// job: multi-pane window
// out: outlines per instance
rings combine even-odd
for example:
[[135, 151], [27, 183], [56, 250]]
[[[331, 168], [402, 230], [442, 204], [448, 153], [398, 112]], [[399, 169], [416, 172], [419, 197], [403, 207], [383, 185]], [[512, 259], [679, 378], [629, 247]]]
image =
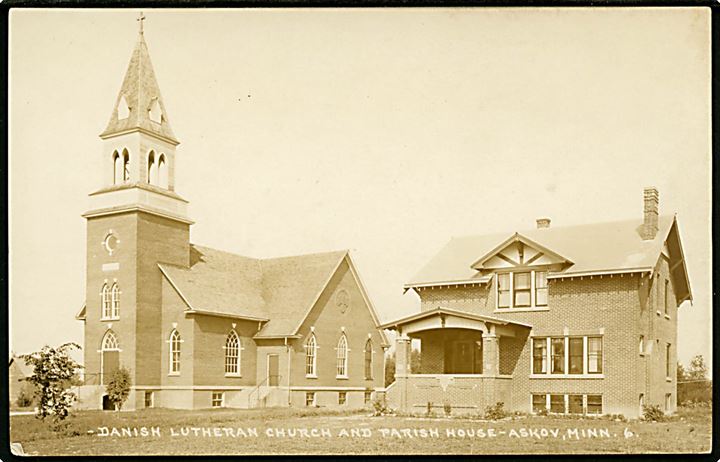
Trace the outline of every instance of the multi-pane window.
[[153, 392], [151, 391], [145, 391], [144, 396], [144, 407], [147, 408], [152, 408], [154, 405], [154, 399]]
[[547, 409], [547, 400], [545, 394], [532, 394], [532, 410], [536, 413], [544, 411]]
[[315, 335], [311, 334], [307, 341], [305, 346], [306, 352], [306, 376], [315, 377], [316, 375], [317, 342]]
[[347, 393], [343, 391], [342, 391], [338, 393], [338, 404], [341, 405], [345, 405], [347, 401]]
[[588, 337], [587, 342], [587, 372], [590, 374], [600, 374], [603, 372], [602, 361], [602, 337]]
[[583, 395], [568, 395], [568, 413], [573, 414], [583, 414]]
[[547, 276], [547, 272], [541, 271], [535, 271], [535, 306], [547, 306], [548, 302], [548, 291]]
[[545, 374], [548, 372], [547, 365], [547, 338], [533, 338], [533, 374]]
[[103, 338], [102, 347], [101, 347], [103, 351], [119, 351], [119, 344], [117, 339], [113, 331], [108, 330]]
[[666, 347], [665, 363], [666, 369], [666, 377], [671, 379], [672, 375], [671, 351], [671, 344], [667, 342]]
[[602, 414], [602, 395], [587, 395], [587, 414]]
[[211, 406], [214, 408], [219, 408], [224, 406], [224, 393], [222, 392], [212, 392], [211, 401]]
[[365, 375], [365, 380], [371, 380], [373, 376], [373, 345], [371, 339], [368, 339], [365, 345], [364, 357]]
[[112, 317], [111, 306], [111, 302], [110, 289], [106, 283], [102, 288], [101, 293], [101, 297], [102, 319], [108, 319]]
[[602, 374], [603, 368], [602, 336], [589, 337], [562, 337], [534, 337], [532, 345], [532, 374], [556, 374], [560, 375], [569, 374]]
[[111, 318], [119, 318], [119, 312], [120, 292], [118, 284], [114, 283], [111, 290]]
[[551, 363], [552, 367], [551, 374], [565, 374], [565, 343], [564, 338], [551, 338]]
[[569, 339], [569, 374], [583, 374], [583, 337], [573, 337]]
[[179, 333], [177, 330], [173, 330], [170, 335], [169, 340], [169, 370], [170, 374], [180, 374], [180, 353], [181, 345], [182, 341]]
[[225, 375], [240, 375], [240, 351], [241, 349], [240, 340], [236, 332], [232, 330], [227, 337], [225, 347]]
[[305, 402], [306, 406], [315, 406], [315, 392], [306, 392], [305, 397]]
[[502, 273], [497, 275], [498, 285], [498, 308], [509, 308], [510, 306], [511, 295], [510, 280], [510, 273]]
[[556, 395], [552, 394], [554, 395], [550, 395], [550, 412], [555, 413], [565, 413], [565, 395]]
[[[552, 413], [563, 414], [591, 414], [598, 415], [602, 414], [602, 395], [578, 394], [532, 394], [532, 412], [537, 413], [547, 410]], [[549, 408], [547, 407], [549, 401]]]
[[348, 360], [348, 355], [347, 340], [345, 334], [342, 334], [338, 342], [337, 347], [337, 376], [343, 378], [348, 376], [347, 366]]
[[548, 286], [547, 271], [524, 271], [520, 272], [497, 273], [497, 308], [521, 308], [544, 307], [548, 306]]

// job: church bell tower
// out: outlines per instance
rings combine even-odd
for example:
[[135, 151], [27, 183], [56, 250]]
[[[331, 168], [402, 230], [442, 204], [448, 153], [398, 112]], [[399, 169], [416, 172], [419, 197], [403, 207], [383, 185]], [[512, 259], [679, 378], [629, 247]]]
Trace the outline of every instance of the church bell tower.
[[84, 355], [86, 384], [98, 385], [98, 406], [102, 401], [103, 387], [112, 372], [121, 366], [130, 370], [134, 388], [127, 402], [127, 408], [142, 407], [140, 389], [160, 385], [162, 332], [162, 282], [158, 263], [189, 266], [189, 229], [192, 222], [187, 215], [187, 201], [175, 193], [175, 172], [176, 150], [179, 142], [172, 131], [145, 40], [141, 13], [139, 34], [107, 127], [100, 135], [102, 142], [102, 175], [104, 187], [90, 194], [90, 210], [83, 215], [87, 222], [87, 260]]

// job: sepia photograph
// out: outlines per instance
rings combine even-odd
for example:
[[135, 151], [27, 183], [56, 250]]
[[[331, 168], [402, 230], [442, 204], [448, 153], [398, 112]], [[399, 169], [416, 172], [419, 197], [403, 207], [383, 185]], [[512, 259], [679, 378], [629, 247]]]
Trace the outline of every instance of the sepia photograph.
[[104, 9], [14, 8], [9, 11], [8, 55], [9, 407], [8, 452], [16, 456], [197, 455], [699, 454], [712, 451], [711, 10], [703, 7], [431, 8], [110, 8]]

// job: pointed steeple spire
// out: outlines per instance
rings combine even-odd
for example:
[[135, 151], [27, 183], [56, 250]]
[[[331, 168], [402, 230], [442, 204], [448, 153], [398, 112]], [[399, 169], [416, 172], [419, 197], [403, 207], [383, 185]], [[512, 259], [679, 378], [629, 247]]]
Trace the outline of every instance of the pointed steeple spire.
[[102, 138], [138, 129], [157, 135], [175, 144], [179, 144], [169, 124], [163, 101], [150, 58], [143, 31], [143, 22], [145, 18], [141, 13], [138, 19], [139, 29], [138, 39], [133, 52], [109, 122], [106, 128], [100, 136]]

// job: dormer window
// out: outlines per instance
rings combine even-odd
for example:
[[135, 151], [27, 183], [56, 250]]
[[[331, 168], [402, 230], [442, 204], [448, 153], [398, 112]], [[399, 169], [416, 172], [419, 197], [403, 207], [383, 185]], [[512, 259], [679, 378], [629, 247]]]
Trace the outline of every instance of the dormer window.
[[529, 270], [523, 271], [497, 273], [497, 309], [530, 309], [538, 307], [546, 307], [548, 303], [548, 294], [547, 271]]

